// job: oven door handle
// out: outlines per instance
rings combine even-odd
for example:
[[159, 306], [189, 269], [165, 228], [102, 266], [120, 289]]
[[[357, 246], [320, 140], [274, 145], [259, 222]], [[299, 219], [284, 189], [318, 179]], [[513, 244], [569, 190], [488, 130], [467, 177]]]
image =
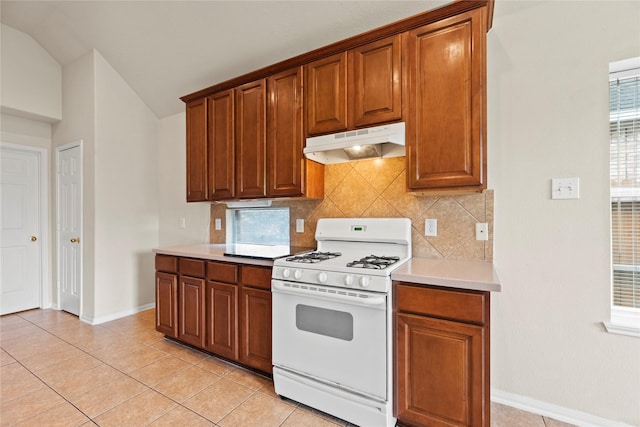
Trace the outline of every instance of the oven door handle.
[[[386, 294], [380, 295], [371, 295], [349, 290], [341, 291], [337, 289], [329, 291], [323, 287], [304, 284], [305, 288], [297, 284], [296, 287], [288, 286], [283, 282], [276, 280], [272, 280], [272, 293], [280, 293], [298, 296], [304, 295], [305, 296], [331, 301], [337, 301], [353, 305], [368, 306], [366, 307], [386, 309]], [[365, 295], [367, 297], [347, 295], [347, 293]]]

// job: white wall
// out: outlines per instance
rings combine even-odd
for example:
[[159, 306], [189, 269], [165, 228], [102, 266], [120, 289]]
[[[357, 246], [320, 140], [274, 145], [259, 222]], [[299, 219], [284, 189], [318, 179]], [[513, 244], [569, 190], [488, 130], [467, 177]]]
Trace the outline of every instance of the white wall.
[[151, 249], [158, 246], [158, 184], [156, 179], [158, 164], [157, 150], [159, 120], [122, 78], [98, 52], [94, 50], [95, 80], [95, 114], [96, 132], [94, 166], [95, 164], [95, 317], [100, 318], [155, 303], [154, 257]]
[[[185, 113], [181, 113], [160, 120], [160, 136], [158, 148], [158, 183], [160, 190], [160, 229], [159, 242], [161, 247], [178, 244], [197, 243], [209, 242], [210, 203], [186, 203], [186, 122]], [[185, 229], [179, 228], [180, 218], [185, 218]]]
[[[93, 319], [95, 314], [94, 303], [95, 297], [94, 286], [95, 266], [94, 262], [95, 190], [95, 173], [94, 169], [95, 141], [96, 128], [95, 123], [95, 70], [93, 52], [89, 53], [63, 68], [63, 120], [53, 126], [53, 148], [66, 144], [82, 140], [83, 144], [82, 180], [83, 190], [82, 214], [83, 218], [81, 242], [82, 246], [82, 304], [80, 316], [84, 319]], [[53, 190], [55, 194], [55, 177], [52, 181]], [[57, 271], [54, 264], [54, 279]], [[55, 219], [55, 209], [51, 213]]]
[[153, 304], [155, 300], [154, 283], [154, 269], [152, 249], [158, 245], [158, 203], [157, 166], [158, 119], [99, 53], [94, 50], [63, 69], [63, 112], [65, 119], [54, 127], [54, 146], [58, 146], [78, 140], [83, 140], [83, 296], [82, 319], [94, 323], [100, 323], [135, 311]]
[[[573, 1], [527, 2], [496, 1], [493, 28], [488, 35], [488, 102], [489, 186], [495, 189], [495, 263], [504, 292], [492, 295], [492, 388], [628, 424], [640, 425], [640, 339], [606, 333], [600, 322], [609, 320], [610, 273], [609, 269], [608, 142], [608, 62], [640, 55], [640, 2]], [[580, 177], [580, 200], [550, 200], [550, 181], [551, 177]]]
[[0, 87], [2, 112], [18, 115], [28, 118], [48, 122], [54, 122], [62, 119], [62, 94], [61, 85], [62, 77], [61, 66], [32, 38], [26, 34], [2, 24], [0, 34], [2, 58], [0, 62]]

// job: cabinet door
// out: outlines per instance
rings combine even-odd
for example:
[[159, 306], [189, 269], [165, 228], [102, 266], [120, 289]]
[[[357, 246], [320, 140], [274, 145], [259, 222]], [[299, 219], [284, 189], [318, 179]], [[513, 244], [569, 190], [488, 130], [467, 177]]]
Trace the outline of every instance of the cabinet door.
[[206, 328], [205, 349], [219, 355], [230, 359], [237, 360], [238, 356], [237, 335], [237, 285], [208, 281], [206, 284]]
[[187, 175], [186, 180], [187, 202], [200, 201], [205, 201], [207, 198], [207, 136], [206, 118], [207, 119], [205, 98], [186, 104], [186, 169]]
[[489, 426], [488, 412], [484, 418], [483, 406], [484, 372], [483, 360], [485, 337], [485, 327], [401, 313], [397, 317], [397, 351], [396, 355], [397, 367], [397, 419], [415, 425], [442, 426]]
[[235, 179], [234, 124], [234, 91], [231, 89], [211, 96], [207, 98], [207, 124], [208, 146], [208, 196], [209, 200], [229, 199], [235, 197]]
[[184, 342], [201, 348], [204, 347], [204, 326], [205, 300], [204, 296], [205, 280], [186, 276], [179, 276], [179, 328], [178, 339]]
[[240, 289], [241, 296], [240, 319], [240, 334], [241, 340], [239, 361], [246, 365], [268, 373], [272, 373], [271, 342], [272, 338], [271, 329], [271, 321], [272, 317], [271, 304], [271, 292], [266, 290], [250, 288], [242, 286]]
[[306, 89], [307, 131], [308, 136], [339, 131], [347, 129], [347, 53], [343, 52], [311, 63], [306, 66], [306, 76], [307, 82]]
[[414, 190], [434, 188], [486, 188], [486, 134], [485, 89], [486, 69], [485, 62], [486, 8], [481, 8], [433, 23], [408, 32], [406, 39], [406, 52], [409, 81], [408, 89], [409, 109], [406, 119], [407, 127], [407, 188]]
[[268, 93], [268, 105], [267, 152], [268, 196], [302, 196], [303, 162], [303, 147], [302, 86], [302, 67], [298, 67], [291, 70], [269, 77], [267, 81]]
[[236, 148], [237, 198], [263, 197], [266, 195], [265, 176], [266, 124], [266, 80], [262, 79], [236, 88], [236, 114], [235, 118], [236, 124]]
[[177, 280], [178, 275], [160, 272], [156, 272], [156, 330], [170, 337], [177, 338], [178, 334], [178, 313]]
[[349, 110], [353, 117], [350, 121], [353, 126], [357, 127], [366, 126], [399, 120], [402, 118], [402, 78], [400, 34], [350, 50], [348, 54], [349, 82], [349, 99], [352, 104]]

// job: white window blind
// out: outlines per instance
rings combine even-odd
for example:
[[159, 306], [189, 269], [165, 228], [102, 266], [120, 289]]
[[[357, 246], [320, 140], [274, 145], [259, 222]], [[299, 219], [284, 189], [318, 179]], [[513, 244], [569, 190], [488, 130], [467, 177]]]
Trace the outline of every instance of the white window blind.
[[636, 66], [610, 73], [610, 162], [612, 261], [613, 276], [612, 291], [612, 305], [614, 309], [620, 308], [640, 312], [640, 67]]

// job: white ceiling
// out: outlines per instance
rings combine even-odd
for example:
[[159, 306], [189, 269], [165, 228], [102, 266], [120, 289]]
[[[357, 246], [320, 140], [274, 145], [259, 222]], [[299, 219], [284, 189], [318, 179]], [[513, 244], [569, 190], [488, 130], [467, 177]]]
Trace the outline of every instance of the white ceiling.
[[1, 22], [31, 36], [63, 66], [73, 62], [94, 48], [116, 69], [160, 119], [185, 110], [179, 97], [294, 56], [442, 5], [448, 0], [399, 1], [393, 0], [371, 1], [199, 1], [13, 1], [1, 0], [0, 5]]

